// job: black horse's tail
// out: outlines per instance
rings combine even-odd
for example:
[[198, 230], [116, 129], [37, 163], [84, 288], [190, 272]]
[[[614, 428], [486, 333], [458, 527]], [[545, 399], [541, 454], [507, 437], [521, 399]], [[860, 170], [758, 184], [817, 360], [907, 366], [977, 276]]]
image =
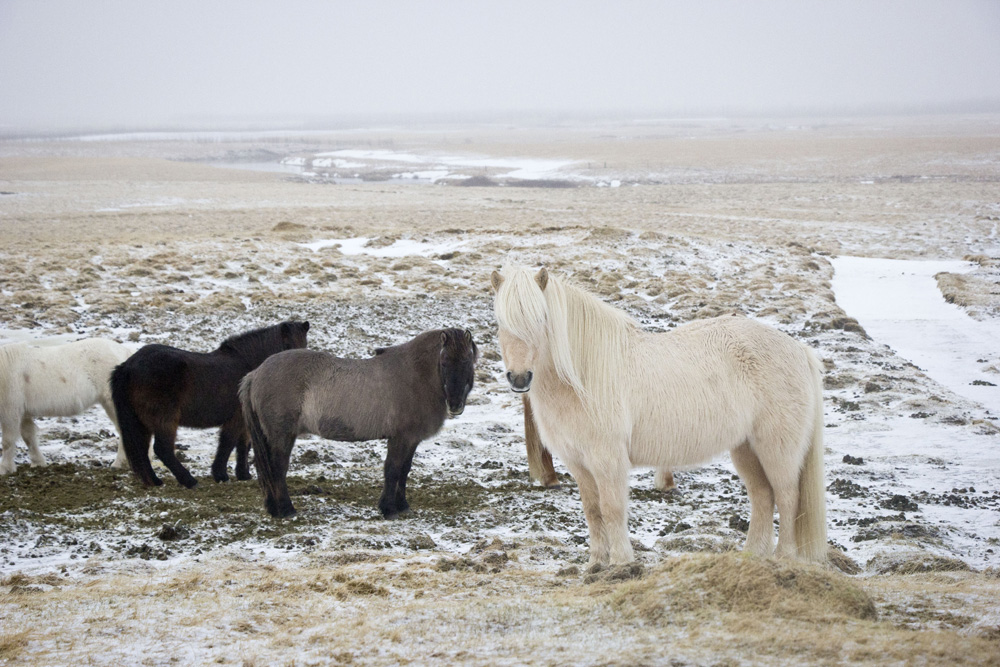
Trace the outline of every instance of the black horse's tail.
[[153, 471], [149, 458], [149, 444], [151, 432], [142, 422], [134, 408], [129, 394], [133, 375], [127, 361], [113, 368], [110, 379], [111, 392], [122, 440], [123, 449], [133, 472], [145, 486], [149, 486], [163, 484]]
[[275, 499], [277, 495], [276, 476], [272, 463], [272, 447], [263, 429], [252, 401], [252, 372], [241, 380], [238, 393], [244, 419], [254, 455], [254, 462], [260, 487], [265, 497], [265, 504], [269, 514], [276, 515]]

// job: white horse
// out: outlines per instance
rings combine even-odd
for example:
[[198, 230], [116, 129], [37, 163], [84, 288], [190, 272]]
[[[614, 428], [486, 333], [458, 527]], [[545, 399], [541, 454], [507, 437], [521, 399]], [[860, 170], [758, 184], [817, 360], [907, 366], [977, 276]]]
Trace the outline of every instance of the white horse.
[[741, 317], [724, 317], [694, 322], [665, 333], [645, 333], [632, 318], [542, 269], [535, 276], [525, 267], [509, 266], [491, 275], [501, 351], [510, 385], [515, 392], [531, 392], [531, 405], [542, 440], [566, 465], [578, 484], [590, 538], [590, 565], [627, 563], [635, 559], [627, 530], [628, 470], [635, 465], [666, 469], [702, 463], [727, 450], [748, 490], [752, 513], [745, 549], [766, 556], [774, 552], [773, 514], [776, 502], [780, 521], [777, 554], [822, 562], [826, 557], [825, 488], [823, 478], [823, 408], [820, 364], [811, 349], [769, 326]]
[[15, 447], [20, 435], [27, 445], [32, 466], [46, 465], [46, 461], [38, 446], [37, 429], [33, 419], [37, 417], [70, 416], [80, 414], [96, 403], [100, 403], [111, 420], [119, 436], [118, 452], [113, 466], [119, 468], [127, 465], [111, 395], [109, 380], [112, 369], [129, 357], [131, 352], [125, 345], [105, 339], [87, 339], [60, 345], [37, 347], [22, 343], [13, 343], [0, 346], [0, 424], [3, 452], [0, 461], [0, 475], [16, 472]]

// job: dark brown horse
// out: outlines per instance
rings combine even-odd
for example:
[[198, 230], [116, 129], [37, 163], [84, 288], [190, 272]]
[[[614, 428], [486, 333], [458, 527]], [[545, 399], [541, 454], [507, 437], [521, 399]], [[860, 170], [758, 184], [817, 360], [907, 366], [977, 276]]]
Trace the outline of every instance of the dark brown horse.
[[201, 428], [220, 426], [218, 447], [211, 474], [216, 481], [228, 481], [227, 462], [235, 446], [237, 450], [236, 477], [241, 480], [250, 479], [248, 460], [248, 441], [238, 401], [238, 384], [244, 375], [258, 366], [269, 356], [284, 350], [305, 347], [309, 323], [290, 321], [237, 335], [226, 340], [212, 353], [197, 353], [157, 344], [144, 346], [111, 373], [112, 397], [120, 424], [123, 445], [133, 473], [147, 486], [163, 484], [151, 467], [148, 450], [150, 437], [155, 436], [153, 451], [181, 484], [189, 488], [196, 487], [197, 481], [174, 455], [177, 426]]
[[477, 348], [468, 329], [430, 330], [403, 344], [379, 350], [369, 359], [343, 359], [328, 353], [298, 349], [273, 356], [242, 380], [239, 394], [254, 453], [255, 464], [269, 514], [275, 517], [288, 517], [296, 514], [285, 485], [290, 455], [298, 435], [308, 433], [339, 441], [389, 440], [384, 467], [384, 488], [378, 506], [385, 518], [394, 518], [410, 509], [405, 497], [407, 479], [417, 445], [440, 429], [446, 417], [461, 414], [474, 381]]

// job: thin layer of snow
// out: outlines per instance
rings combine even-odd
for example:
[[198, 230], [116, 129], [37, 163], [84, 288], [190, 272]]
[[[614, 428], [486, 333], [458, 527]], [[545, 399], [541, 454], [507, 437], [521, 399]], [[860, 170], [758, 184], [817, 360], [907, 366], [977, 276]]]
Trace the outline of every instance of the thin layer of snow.
[[344, 255], [356, 255], [363, 254], [376, 257], [393, 258], [408, 256], [432, 256], [458, 249], [463, 246], [464, 242], [429, 243], [417, 241], [410, 239], [399, 239], [389, 246], [379, 247], [367, 247], [366, 245], [371, 239], [367, 237], [355, 237], [344, 239], [330, 239], [298, 244], [311, 250], [316, 251], [326, 248], [335, 247]]
[[329, 157], [358, 160], [394, 162], [427, 166], [426, 172], [437, 166], [453, 168], [465, 168], [472, 167], [492, 169], [503, 172], [507, 178], [530, 180], [551, 177], [559, 171], [576, 163], [577, 160], [529, 158], [493, 158], [469, 155], [422, 155], [385, 150], [365, 150], [347, 149], [324, 153], [318, 153], [317, 158]]
[[971, 271], [973, 265], [963, 261], [921, 261], [850, 257], [831, 259], [835, 270], [832, 286], [838, 303], [847, 314], [855, 318], [874, 339], [892, 347], [899, 355], [925, 370], [928, 375], [955, 393], [980, 403], [994, 415], [1000, 415], [1000, 387], [975, 382], [995, 384], [996, 376], [984, 373], [984, 367], [1000, 359], [1000, 322], [991, 321], [983, 322], [972, 319], [959, 307], [946, 302], [938, 289], [934, 276], [940, 272], [963, 273]]

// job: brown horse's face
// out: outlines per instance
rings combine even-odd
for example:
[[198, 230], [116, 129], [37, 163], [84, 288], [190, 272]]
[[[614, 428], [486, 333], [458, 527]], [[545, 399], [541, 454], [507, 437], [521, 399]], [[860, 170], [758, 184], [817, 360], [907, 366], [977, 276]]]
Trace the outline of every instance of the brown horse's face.
[[538, 352], [538, 348], [529, 344], [500, 327], [498, 334], [501, 355], [507, 370], [506, 377], [512, 390], [517, 393], [525, 393], [529, 391]]
[[464, 411], [465, 403], [474, 383], [475, 366], [478, 356], [478, 352], [470, 331], [450, 330], [442, 333], [442, 347], [440, 355], [440, 369], [449, 417], [459, 416]]

